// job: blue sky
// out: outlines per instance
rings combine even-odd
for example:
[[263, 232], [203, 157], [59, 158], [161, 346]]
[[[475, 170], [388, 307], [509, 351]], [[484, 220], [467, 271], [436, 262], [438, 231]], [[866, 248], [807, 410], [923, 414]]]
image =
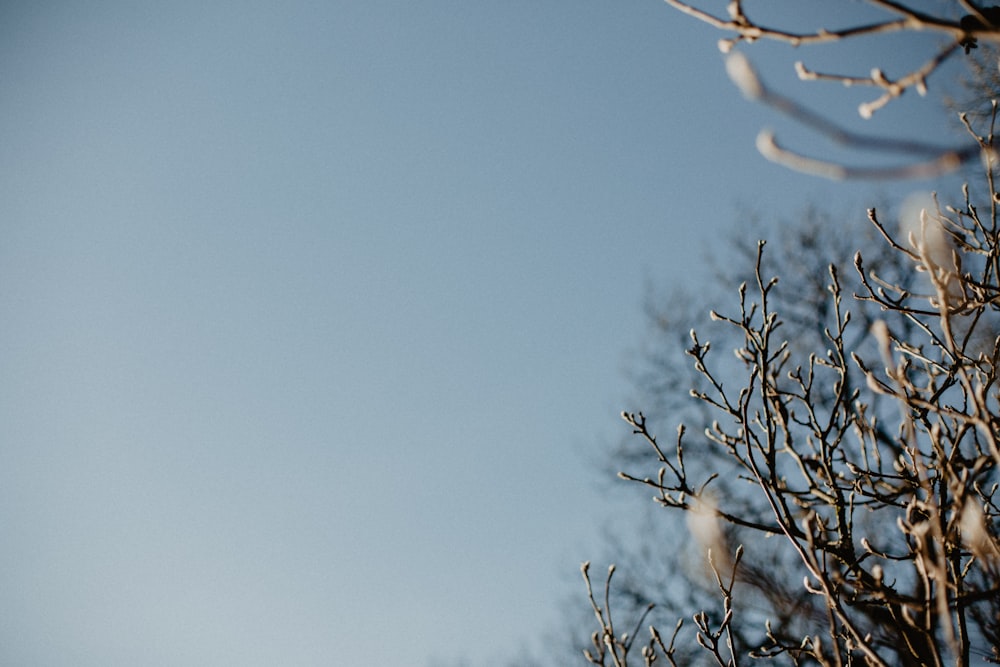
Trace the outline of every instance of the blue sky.
[[[553, 627], [581, 562], [598, 554], [600, 529], [620, 508], [608, 504], [593, 461], [623, 434], [616, 416], [629, 392], [621, 367], [643, 332], [643, 283], [690, 284], [705, 277], [702, 258], [728, 231], [741, 206], [790, 212], [808, 202], [861, 202], [871, 188], [820, 182], [765, 163], [753, 149], [754, 134], [772, 115], [743, 101], [726, 78], [713, 33], [654, 0], [366, 2], [4, 3], [0, 9], [0, 367], [0, 526], [0, 647], [5, 663], [38, 665], [373, 665], [502, 660]], [[890, 128], [920, 127], [932, 102], [885, 112]], [[782, 56], [784, 82], [794, 59], [762, 47], [763, 63]]]

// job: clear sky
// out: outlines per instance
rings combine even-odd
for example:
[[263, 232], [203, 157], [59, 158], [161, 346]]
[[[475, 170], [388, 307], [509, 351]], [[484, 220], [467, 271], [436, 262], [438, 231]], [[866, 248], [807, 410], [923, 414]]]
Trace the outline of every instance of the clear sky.
[[629, 391], [621, 367], [643, 332], [643, 281], [666, 285], [703, 278], [702, 259], [745, 205], [790, 213], [808, 201], [865, 202], [857, 185], [831, 185], [769, 165], [753, 151], [754, 134], [772, 116], [743, 101], [725, 76], [714, 33], [653, 0], [433, 0], [342, 2], [7, 2], [0, 5], [0, 499], [0, 663], [15, 665], [427, 665], [466, 658], [478, 665], [510, 656], [551, 628], [582, 561], [597, 555], [600, 529], [611, 516], [593, 461], [623, 434], [618, 414]]

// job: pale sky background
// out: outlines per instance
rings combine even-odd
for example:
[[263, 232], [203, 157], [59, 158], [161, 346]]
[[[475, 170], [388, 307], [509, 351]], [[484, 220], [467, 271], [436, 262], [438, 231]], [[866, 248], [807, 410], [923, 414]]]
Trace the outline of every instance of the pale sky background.
[[[368, 0], [324, 2], [6, 2], [0, 5], [0, 521], [0, 664], [37, 666], [198, 665], [371, 665], [498, 664], [557, 626], [561, 603], [577, 584], [579, 563], [600, 553], [599, 532], [620, 508], [608, 506], [594, 461], [625, 432], [617, 416], [630, 392], [622, 367], [644, 332], [643, 283], [692, 285], [706, 276], [702, 260], [746, 206], [789, 213], [807, 203], [866, 206], [868, 194], [916, 188], [830, 184], [767, 164], [753, 149], [761, 125], [788, 125], [743, 100], [726, 79], [714, 32], [654, 0]], [[826, 107], [846, 98], [851, 108], [869, 92], [796, 84], [790, 62], [827, 53], [756, 47], [746, 51], [776, 83]], [[936, 103], [913, 97], [868, 127], [925, 133]], [[824, 3], [772, 3], [808, 21]], [[919, 63], [915, 54], [899, 47], [888, 63]], [[862, 74], [874, 64], [855, 51]]]

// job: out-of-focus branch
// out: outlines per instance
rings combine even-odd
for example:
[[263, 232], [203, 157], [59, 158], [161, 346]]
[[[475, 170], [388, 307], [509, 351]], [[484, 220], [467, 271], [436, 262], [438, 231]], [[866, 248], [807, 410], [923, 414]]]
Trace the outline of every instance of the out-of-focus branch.
[[855, 149], [885, 153], [892, 153], [917, 160], [906, 164], [881, 167], [853, 167], [822, 159], [809, 157], [779, 146], [772, 132], [765, 130], [758, 135], [757, 147], [764, 156], [773, 161], [793, 169], [833, 179], [862, 178], [869, 179], [928, 178], [952, 171], [965, 162], [979, 156], [982, 149], [979, 143], [956, 147], [947, 147], [921, 142], [888, 138], [854, 133], [789, 98], [773, 91], [764, 84], [743, 54], [735, 53], [727, 58], [727, 72], [747, 99], [760, 102], [813, 129], [834, 143]]
[[[870, 86], [881, 91], [878, 97], [859, 105], [857, 112], [866, 119], [912, 88], [923, 97], [928, 89], [928, 79], [959, 51], [977, 48], [979, 40], [1000, 44], [1000, 6], [982, 7], [969, 0], [958, 0], [957, 6], [964, 13], [958, 20], [917, 10], [908, 3], [891, 0], [866, 0], [867, 4], [886, 13], [886, 20], [852, 25], [834, 30], [818, 27], [808, 31], [794, 31], [758, 22], [747, 15], [744, 0], [729, 0], [725, 17], [710, 13], [685, 0], [664, 0], [667, 4], [687, 15], [732, 35], [719, 41], [720, 50], [728, 54], [737, 44], [766, 39], [797, 46], [832, 43], [864, 37], [903, 32], [937, 33], [947, 41], [921, 65], [898, 78], [890, 78], [881, 67], [874, 66], [866, 76], [812, 70], [800, 61], [795, 63], [796, 72], [802, 81], [829, 81], [851, 86]], [[816, 130], [831, 141], [859, 150], [893, 153], [905, 159], [904, 164], [878, 167], [853, 167], [819, 158], [811, 157], [783, 148], [771, 134], [764, 132], [758, 138], [758, 148], [768, 158], [790, 168], [834, 179], [856, 178], [881, 179], [934, 177], [953, 170], [979, 154], [979, 148], [972, 146], [945, 148], [914, 142], [900, 142], [854, 134], [763, 86], [742, 55], [734, 54], [727, 63], [731, 75], [747, 97], [757, 100]]]
[[756, 146], [763, 156], [774, 162], [794, 170], [835, 180], [856, 179], [882, 180], [899, 179], [927, 179], [953, 171], [972, 156], [966, 155], [964, 151], [945, 151], [932, 160], [898, 166], [876, 167], [861, 167], [844, 165], [834, 162], [805, 156], [784, 148], [777, 144], [772, 131], [764, 130], [758, 136]]

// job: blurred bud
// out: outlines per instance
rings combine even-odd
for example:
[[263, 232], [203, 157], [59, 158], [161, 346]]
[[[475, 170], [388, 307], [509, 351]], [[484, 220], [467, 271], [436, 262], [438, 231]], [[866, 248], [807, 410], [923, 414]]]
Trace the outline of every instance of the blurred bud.
[[962, 540], [966, 547], [978, 558], [989, 561], [997, 555], [997, 547], [993, 542], [986, 525], [986, 517], [980, 504], [972, 499], [967, 499], [962, 509], [960, 520], [960, 525]]
[[921, 258], [922, 266], [917, 268], [918, 272], [922, 268], [931, 273], [932, 280], [941, 282], [945, 286], [944, 293], [945, 298], [957, 297], [958, 286], [950, 279], [958, 274], [954, 245], [939, 216], [937, 205], [932, 194], [925, 192], [918, 192], [907, 197], [902, 204], [900, 215], [901, 230]]
[[[895, 364], [891, 350], [891, 335], [885, 321], [881, 319], [877, 319], [871, 325], [870, 330], [877, 343], [882, 361], [886, 369], [891, 370], [895, 368]], [[869, 376], [869, 385], [871, 388], [871, 376]]]
[[738, 52], [734, 52], [726, 58], [726, 69], [730, 78], [748, 100], [757, 100], [764, 96], [764, 88], [752, 66], [744, 54]]
[[712, 559], [719, 574], [725, 577], [732, 571], [732, 565], [725, 537], [715, 501], [706, 494], [692, 499], [691, 508], [688, 512], [687, 517], [688, 528], [692, 536], [702, 549], [710, 554]]

